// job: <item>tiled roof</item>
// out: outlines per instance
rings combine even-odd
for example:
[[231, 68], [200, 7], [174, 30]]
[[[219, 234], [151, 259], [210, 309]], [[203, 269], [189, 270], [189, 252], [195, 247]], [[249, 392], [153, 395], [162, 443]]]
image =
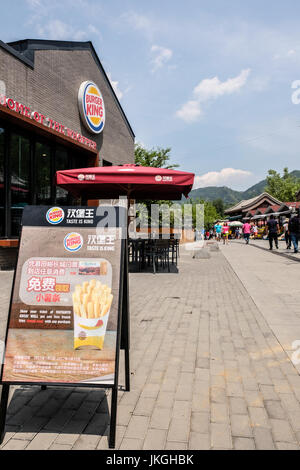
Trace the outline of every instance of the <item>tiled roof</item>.
[[250, 199], [241, 201], [239, 203], [225, 211], [225, 214], [239, 211], [243, 211], [247, 209], [247, 207], [252, 206], [256, 203], [259, 203], [259, 201], [264, 199], [265, 198], [271, 200], [269, 201], [274, 203], [272, 204], [277, 204], [281, 205], [283, 203], [277, 199], [272, 196], [266, 192], [265, 192], [261, 194], [260, 195]]

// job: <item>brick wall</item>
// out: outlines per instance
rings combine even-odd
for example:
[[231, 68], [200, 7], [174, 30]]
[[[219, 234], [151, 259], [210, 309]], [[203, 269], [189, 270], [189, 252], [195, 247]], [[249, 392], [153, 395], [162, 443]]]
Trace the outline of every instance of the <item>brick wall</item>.
[[[0, 79], [6, 83], [6, 92], [8, 96], [53, 119], [97, 142], [97, 147], [100, 152], [100, 159], [108, 160], [114, 164], [134, 162], [134, 139], [122, 114], [105, 76], [98, 67], [89, 50], [41, 50], [35, 51], [34, 69], [24, 64], [0, 47]], [[77, 101], [78, 91], [82, 82], [88, 80], [94, 81], [99, 87], [103, 96], [106, 112], [106, 122], [103, 132], [99, 135], [89, 133], [81, 122]]]

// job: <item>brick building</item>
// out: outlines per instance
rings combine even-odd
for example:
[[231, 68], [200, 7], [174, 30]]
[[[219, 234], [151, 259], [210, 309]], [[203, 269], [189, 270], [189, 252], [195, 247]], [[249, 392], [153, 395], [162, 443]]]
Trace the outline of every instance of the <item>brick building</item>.
[[63, 189], [54, 187], [53, 180], [55, 172], [62, 169], [130, 163], [134, 163], [134, 133], [118, 100], [91, 42], [76, 42], [33, 40], [24, 40], [6, 44], [0, 41], [0, 268], [10, 264], [15, 256], [23, 207], [28, 204], [74, 204], [76, 203]]

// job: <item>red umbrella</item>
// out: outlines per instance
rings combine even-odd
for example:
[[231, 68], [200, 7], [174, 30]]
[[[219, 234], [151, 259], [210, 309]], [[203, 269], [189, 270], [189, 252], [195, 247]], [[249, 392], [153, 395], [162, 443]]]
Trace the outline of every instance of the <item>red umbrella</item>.
[[61, 187], [67, 190], [75, 196], [83, 196], [88, 199], [98, 199], [102, 198], [111, 199], [120, 196], [126, 196], [133, 199], [148, 199], [157, 200], [161, 199], [172, 200], [181, 200], [182, 194], [187, 197], [192, 188], [194, 181], [194, 174], [180, 171], [153, 167], [147, 167], [128, 164], [120, 166], [110, 166], [56, 171], [56, 184]]

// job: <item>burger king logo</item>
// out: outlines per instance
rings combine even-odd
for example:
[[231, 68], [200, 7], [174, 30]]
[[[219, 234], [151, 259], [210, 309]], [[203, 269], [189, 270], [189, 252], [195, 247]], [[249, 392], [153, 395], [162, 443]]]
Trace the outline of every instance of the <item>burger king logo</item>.
[[82, 248], [83, 244], [83, 240], [82, 236], [78, 233], [74, 232], [70, 232], [72, 233], [67, 234], [64, 239], [64, 247], [67, 251], [72, 252], [76, 252], [80, 250]]
[[96, 84], [90, 81], [86, 81], [81, 84], [78, 95], [78, 101], [81, 117], [88, 131], [93, 133], [98, 134], [103, 130], [105, 123], [105, 110], [103, 98], [101, 93], [99, 89]]
[[51, 224], [56, 225], [62, 222], [64, 218], [64, 214], [65, 216], [63, 209], [59, 207], [54, 207], [50, 209], [49, 209], [46, 215], [46, 220]]
[[83, 174], [79, 174], [77, 178], [78, 178], [79, 181], [83, 181], [84, 179], [84, 175]]
[[162, 176], [158, 175], [156, 177], [155, 175], [155, 180], [158, 182], [162, 181]]

